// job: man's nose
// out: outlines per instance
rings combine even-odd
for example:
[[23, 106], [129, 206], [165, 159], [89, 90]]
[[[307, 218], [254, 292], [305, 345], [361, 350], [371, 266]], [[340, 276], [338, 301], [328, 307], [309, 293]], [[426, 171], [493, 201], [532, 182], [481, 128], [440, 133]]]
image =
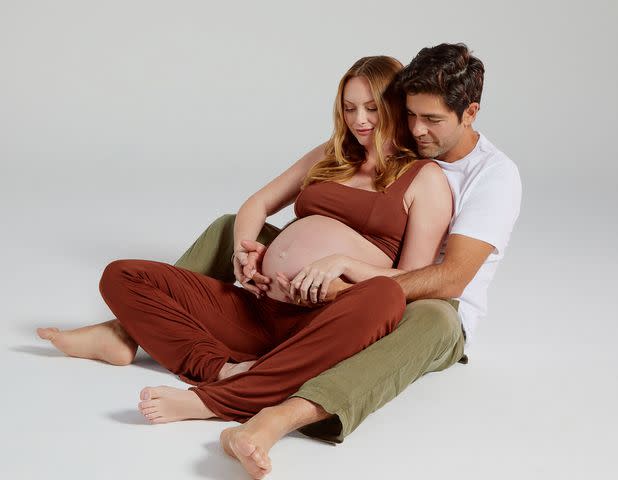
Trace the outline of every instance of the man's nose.
[[423, 122], [418, 119], [414, 119], [410, 121], [410, 130], [413, 136], [416, 137], [420, 137], [426, 134], [427, 134], [427, 129]]

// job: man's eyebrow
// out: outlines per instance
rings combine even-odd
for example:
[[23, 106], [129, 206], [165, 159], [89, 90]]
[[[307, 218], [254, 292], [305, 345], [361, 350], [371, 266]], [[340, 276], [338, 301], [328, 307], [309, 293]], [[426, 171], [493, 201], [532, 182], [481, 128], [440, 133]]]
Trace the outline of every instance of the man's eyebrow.
[[447, 118], [447, 116], [442, 114], [435, 113], [417, 114], [413, 112], [409, 109], [407, 109], [409, 113], [412, 113], [418, 116], [425, 118], [437, 118], [442, 119]]

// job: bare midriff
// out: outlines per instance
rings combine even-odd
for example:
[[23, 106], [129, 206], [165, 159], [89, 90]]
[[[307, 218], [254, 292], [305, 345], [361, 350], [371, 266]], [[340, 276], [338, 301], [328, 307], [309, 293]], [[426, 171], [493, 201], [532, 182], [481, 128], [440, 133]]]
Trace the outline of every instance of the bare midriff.
[[325, 216], [317, 215], [311, 215], [297, 220], [284, 229], [269, 246], [264, 255], [262, 263], [262, 273], [266, 276], [271, 278], [271, 287], [267, 293], [268, 297], [284, 302], [288, 300], [278, 286], [275, 273], [281, 272], [291, 281], [304, 267], [318, 260], [333, 254], [343, 254], [369, 264], [387, 268], [392, 266], [392, 260], [384, 252], [353, 229], [339, 221]]

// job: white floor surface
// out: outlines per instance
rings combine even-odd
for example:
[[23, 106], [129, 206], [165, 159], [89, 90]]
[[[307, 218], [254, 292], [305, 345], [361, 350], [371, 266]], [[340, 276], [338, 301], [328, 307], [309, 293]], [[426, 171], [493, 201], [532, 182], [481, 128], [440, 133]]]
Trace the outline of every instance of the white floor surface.
[[[287, 436], [272, 449], [273, 479], [373, 479], [377, 478], [540, 479], [618, 478], [615, 460], [618, 397], [615, 340], [618, 332], [612, 295], [615, 282], [610, 271], [616, 257], [602, 217], [582, 219], [582, 225], [597, 243], [593, 253], [584, 250], [582, 236], [568, 238], [568, 228], [555, 219], [549, 229], [544, 221], [554, 214], [551, 202], [535, 202], [534, 193], [544, 182], [528, 180], [529, 194], [509, 251], [490, 290], [490, 316], [480, 326], [475, 343], [469, 350], [470, 363], [424, 377], [369, 418], [340, 446], [310, 440], [299, 434]], [[191, 421], [155, 426], [146, 424], [136, 409], [140, 389], [147, 385], [183, 385], [141, 351], [134, 366], [116, 367], [89, 360], [67, 358], [35, 336], [36, 326], [75, 327], [112, 318], [98, 292], [98, 279], [105, 265], [115, 258], [150, 258], [173, 262], [210, 221], [223, 211], [203, 205], [198, 179], [185, 174], [185, 184], [170, 198], [136, 196], [126, 182], [105, 180], [103, 171], [93, 174], [94, 182], [37, 183], [37, 201], [14, 190], [4, 199], [13, 203], [5, 216], [1, 286], [3, 309], [0, 361], [4, 368], [1, 402], [0, 471], [4, 479], [60, 478], [65, 479], [247, 479], [240, 465], [225, 456], [218, 443], [218, 434], [229, 424], [217, 421]], [[152, 191], [162, 188], [171, 174], [152, 175]], [[114, 185], [107, 200], [101, 201], [110, 185]], [[14, 185], [28, 183], [21, 175]], [[218, 197], [214, 189], [206, 197]]]

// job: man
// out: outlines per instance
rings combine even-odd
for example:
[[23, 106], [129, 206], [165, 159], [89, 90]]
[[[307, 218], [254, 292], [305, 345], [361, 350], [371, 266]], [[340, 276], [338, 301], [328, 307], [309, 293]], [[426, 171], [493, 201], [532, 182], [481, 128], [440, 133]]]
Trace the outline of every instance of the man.
[[[427, 372], [442, 370], [459, 361], [465, 364], [464, 345], [471, 337], [478, 321], [486, 314], [487, 288], [502, 257], [519, 212], [522, 188], [516, 165], [472, 127], [479, 109], [483, 84], [484, 66], [463, 44], [442, 44], [435, 47], [423, 49], [400, 74], [399, 83], [406, 100], [409, 130], [415, 139], [420, 157], [435, 159], [443, 169], [453, 192], [454, 212], [445, 246], [436, 264], [394, 277], [403, 290], [409, 303], [397, 330], [368, 348], [304, 384], [298, 392], [279, 406], [267, 408], [241, 426], [222, 431], [221, 442], [227, 453], [237, 458], [253, 478], [263, 478], [271, 469], [268, 452], [274, 443], [287, 433], [300, 428], [302, 433], [339, 443], [360, 424], [366, 416], [392, 399], [409, 384]], [[249, 253], [245, 271], [258, 284], [266, 282], [257, 271], [264, 246], [278, 232], [268, 225], [257, 241], [242, 243]], [[176, 265], [181, 266], [200, 251], [201, 237]], [[218, 230], [233, 228], [233, 215], [221, 218]], [[453, 298], [457, 301], [435, 300]]]

